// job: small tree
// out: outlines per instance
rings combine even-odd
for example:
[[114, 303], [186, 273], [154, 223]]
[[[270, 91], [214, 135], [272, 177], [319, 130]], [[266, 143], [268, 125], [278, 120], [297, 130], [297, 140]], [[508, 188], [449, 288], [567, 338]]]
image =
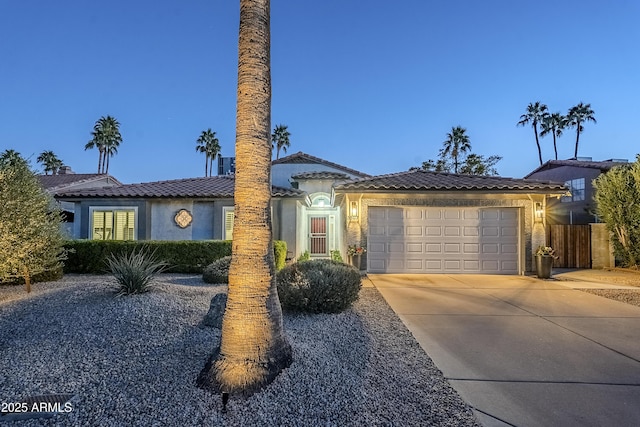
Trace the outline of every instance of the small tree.
[[0, 164], [0, 199], [3, 205], [0, 211], [0, 280], [23, 277], [27, 293], [31, 290], [31, 277], [36, 274], [61, 267], [66, 254], [63, 248], [64, 238], [61, 231], [62, 216], [60, 211], [48, 193], [41, 187], [37, 178], [29, 168], [27, 161], [23, 160]]
[[640, 267], [640, 154], [634, 164], [615, 167], [605, 174], [600, 175], [594, 182], [596, 207], [597, 214], [606, 224], [612, 234], [615, 254], [627, 267]]
[[503, 157], [496, 155], [492, 155], [486, 158], [482, 155], [472, 154], [468, 155], [462, 164], [459, 171], [462, 174], [492, 176], [498, 175], [498, 172], [495, 166]]

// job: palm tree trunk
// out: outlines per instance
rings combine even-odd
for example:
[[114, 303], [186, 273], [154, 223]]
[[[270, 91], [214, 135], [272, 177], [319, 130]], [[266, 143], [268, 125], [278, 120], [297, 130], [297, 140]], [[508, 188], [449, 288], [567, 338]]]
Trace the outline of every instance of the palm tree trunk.
[[240, 20], [236, 139], [235, 213], [227, 306], [224, 314], [220, 350], [215, 366], [220, 391], [250, 393], [273, 380], [281, 370], [291, 364], [291, 348], [284, 333], [281, 309], [276, 288], [270, 210], [271, 189], [270, 178], [271, 155], [270, 130], [271, 101], [269, 0], [240, 0]]
[[578, 155], [579, 138], [580, 134], [580, 124], [578, 121], [576, 135], [576, 140], [574, 157], [577, 159]]
[[534, 128], [535, 137], [538, 151], [540, 165], [544, 164], [543, 163], [542, 157], [541, 148], [538, 135], [537, 127], [534, 123], [533, 129]]
[[102, 165], [102, 150], [98, 149], [99, 153], [98, 170], [97, 172], [98, 174], [102, 173], [101, 169]]
[[553, 141], [555, 157], [555, 160], [558, 160], [557, 147], [556, 140], [556, 136], [555, 129], [552, 129], [553, 135]]

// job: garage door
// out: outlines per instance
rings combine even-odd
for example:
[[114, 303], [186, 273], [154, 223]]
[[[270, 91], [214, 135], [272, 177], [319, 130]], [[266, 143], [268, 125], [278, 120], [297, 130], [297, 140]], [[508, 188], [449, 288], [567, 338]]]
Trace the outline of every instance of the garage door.
[[518, 274], [518, 261], [519, 217], [517, 208], [452, 208], [390, 207], [369, 207], [367, 269], [371, 273], [474, 273], [497, 274]]

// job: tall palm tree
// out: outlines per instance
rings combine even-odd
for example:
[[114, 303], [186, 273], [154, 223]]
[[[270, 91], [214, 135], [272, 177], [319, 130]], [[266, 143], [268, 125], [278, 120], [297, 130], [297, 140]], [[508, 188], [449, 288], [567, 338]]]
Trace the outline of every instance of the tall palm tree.
[[543, 164], [542, 155], [539, 139], [537, 126], [542, 120], [546, 113], [548, 109], [546, 105], [539, 102], [531, 103], [527, 106], [526, 113], [520, 116], [520, 121], [516, 124], [519, 126], [524, 126], [530, 123], [533, 128], [538, 151], [539, 155], [539, 161], [541, 166]]
[[59, 169], [63, 166], [63, 162], [59, 159], [53, 151], [44, 151], [37, 157], [36, 161], [40, 163], [44, 166], [44, 172], [46, 176], [50, 171], [54, 175], [56, 175]]
[[453, 159], [454, 169], [454, 173], [458, 174], [459, 160], [460, 156], [471, 149], [470, 140], [468, 135], [466, 135], [466, 129], [460, 126], [452, 127], [451, 132], [447, 134], [447, 138], [443, 143], [443, 148], [441, 151], [442, 158], [448, 155]]
[[581, 102], [579, 104], [569, 109], [567, 116], [568, 123], [566, 124], [570, 127], [576, 127], [576, 140], [575, 147], [574, 158], [578, 158], [578, 149], [580, 133], [584, 131], [583, 123], [590, 121], [594, 123], [597, 123], [594, 116], [594, 112], [591, 108], [590, 104], [585, 104]]
[[212, 168], [214, 160], [219, 153], [221, 149], [218, 138], [216, 137], [214, 132], [209, 128], [201, 133], [197, 140], [196, 151], [205, 154], [205, 176], [212, 176]]
[[558, 112], [557, 113], [549, 114], [544, 115], [541, 124], [541, 129], [540, 136], [543, 137], [548, 134], [552, 134], [553, 138], [553, 143], [555, 156], [555, 160], [559, 159], [558, 158], [557, 147], [557, 138], [563, 135], [563, 131], [567, 124], [567, 118]]
[[286, 125], [277, 125], [273, 131], [272, 138], [272, 148], [276, 148], [276, 159], [278, 159], [281, 148], [285, 154], [290, 146], [290, 132], [288, 132]]
[[223, 320], [219, 353], [214, 363], [215, 379], [225, 401], [225, 393], [241, 392], [250, 393], [269, 383], [291, 363], [292, 351], [284, 333], [282, 315], [275, 282], [270, 202], [271, 198], [270, 172], [272, 151], [270, 140], [271, 89], [270, 54], [270, 0], [240, 0], [240, 18], [236, 134], [235, 215], [233, 231], [232, 258], [229, 274], [228, 298]]
[[119, 146], [122, 141], [122, 137], [119, 130], [120, 123], [113, 116], [102, 116], [95, 124], [92, 133], [92, 138], [85, 146], [85, 150], [95, 148], [99, 150], [98, 173], [104, 173], [108, 174], [109, 162], [110, 157], [116, 154]]

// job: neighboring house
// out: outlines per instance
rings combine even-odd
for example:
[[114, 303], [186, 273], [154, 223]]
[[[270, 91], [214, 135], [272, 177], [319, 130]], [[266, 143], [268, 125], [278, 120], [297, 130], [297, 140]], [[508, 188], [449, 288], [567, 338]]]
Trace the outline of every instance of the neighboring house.
[[[41, 185], [44, 189], [54, 196], [60, 193], [71, 190], [103, 188], [108, 187], [120, 186], [123, 184], [113, 177], [107, 174], [77, 174], [73, 172], [69, 166], [63, 166], [56, 175], [37, 175]], [[69, 202], [60, 201], [60, 206], [63, 212], [65, 223], [65, 231], [68, 235], [72, 235], [72, 230], [74, 219], [74, 204]]]
[[612, 167], [627, 164], [627, 160], [617, 159], [611, 159], [603, 161], [593, 161], [591, 157], [563, 160], [550, 160], [527, 175], [526, 179], [546, 180], [560, 182], [564, 182], [569, 191], [559, 198], [550, 198], [547, 202], [548, 221], [550, 225], [559, 224], [572, 224], [579, 225], [600, 222], [595, 214], [593, 180], [601, 174], [609, 171]]
[[[542, 206], [547, 195], [559, 196], [567, 191], [563, 184], [519, 179], [435, 173], [420, 170], [374, 177], [347, 167], [299, 152], [272, 162], [272, 210], [274, 239], [286, 240], [290, 256], [297, 257], [307, 251], [313, 257], [329, 257], [332, 250], [339, 250], [345, 259], [348, 245], [364, 245], [368, 250], [364, 264], [369, 272], [474, 273], [521, 274], [532, 269], [532, 248], [545, 243], [544, 215], [535, 216], [534, 206]], [[125, 185], [111, 188], [66, 191], [56, 194], [58, 200], [73, 204], [76, 214], [73, 233], [75, 238], [161, 240], [209, 239], [232, 239], [234, 177], [230, 175]]]

